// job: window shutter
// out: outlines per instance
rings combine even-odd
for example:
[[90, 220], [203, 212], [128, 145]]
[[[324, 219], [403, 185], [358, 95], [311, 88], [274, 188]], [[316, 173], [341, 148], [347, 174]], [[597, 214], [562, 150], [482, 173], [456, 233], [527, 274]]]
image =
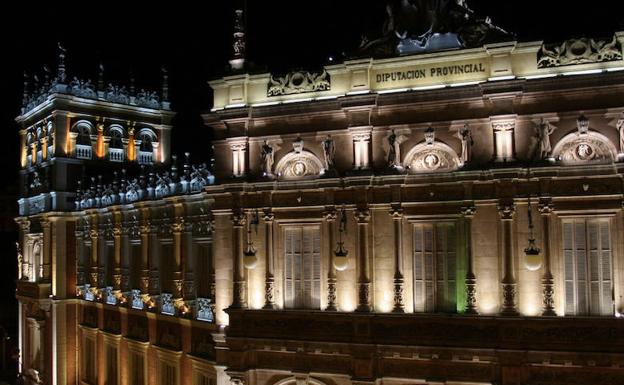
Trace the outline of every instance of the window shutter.
[[424, 259], [423, 231], [422, 226], [416, 225], [414, 227], [414, 267], [414, 298], [415, 310], [420, 311], [424, 311], [424, 262], [423, 257]]
[[601, 296], [601, 315], [609, 315], [613, 314], [612, 273], [612, 269], [611, 265], [612, 257], [610, 237], [609, 221], [602, 221], [600, 224], [600, 250], [599, 254], [601, 257]]
[[284, 274], [285, 278], [285, 284], [284, 295], [285, 307], [291, 308], [294, 307], [294, 276], [293, 272], [294, 256], [294, 239], [295, 233], [294, 229], [285, 229], [284, 233], [285, 251], [285, 270]]
[[424, 270], [425, 292], [425, 312], [433, 312], [435, 308], [435, 291], [434, 284], [435, 280], [434, 263], [434, 256], [433, 243], [434, 241], [433, 226], [426, 226], [424, 229]]
[[313, 271], [312, 280], [312, 289], [311, 298], [312, 300], [311, 307], [320, 309], [320, 297], [321, 275], [320, 234], [320, 229], [314, 228], [312, 231], [312, 273]]
[[577, 221], [575, 224], [575, 252], [576, 256], [575, 260], [576, 266], [576, 280], [577, 284], [576, 297], [577, 310], [576, 314], [587, 314], [587, 252], [585, 223]]
[[446, 295], [446, 311], [453, 312], [457, 310], [456, 301], [456, 270], [457, 266], [456, 261], [456, 228], [455, 224], [450, 224], [447, 226], [446, 241]]
[[565, 314], [569, 314], [572, 315], [576, 313], [576, 309], [575, 304], [576, 304], [575, 295], [576, 290], [575, 285], [574, 247], [573, 230], [573, 222], [565, 222], [563, 225], [563, 236], [564, 258], [564, 269], [565, 291]]

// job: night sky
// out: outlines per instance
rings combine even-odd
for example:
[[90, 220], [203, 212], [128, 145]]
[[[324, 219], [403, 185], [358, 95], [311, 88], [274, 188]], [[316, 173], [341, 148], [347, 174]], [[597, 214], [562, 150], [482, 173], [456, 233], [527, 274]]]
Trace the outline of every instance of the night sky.
[[[44, 63], [56, 70], [56, 41], [62, 41], [67, 50], [67, 71], [70, 76], [95, 79], [98, 62], [105, 64], [105, 81], [128, 86], [130, 72], [135, 74], [137, 90], [144, 88], [160, 89], [160, 66], [165, 65], [169, 70], [171, 108], [179, 113], [174, 120], [173, 151], [179, 153], [190, 150], [195, 161], [203, 160], [210, 134], [202, 125], [200, 113], [211, 108], [211, 94], [206, 81], [224, 75], [231, 48], [234, 1], [207, 0], [202, 8], [194, 5], [199, 2], [146, 3], [141, 6], [111, 2], [79, 3], [78, 7], [64, 8], [57, 3], [48, 2], [49, 8], [43, 10], [30, 1], [12, 5], [10, 10], [5, 10], [5, 24], [1, 25], [2, 33], [2, 91], [4, 101], [1, 113], [3, 135], [0, 154], [2, 178], [0, 198], [15, 203], [14, 189], [18, 168], [18, 128], [14, 121], [21, 105], [23, 71], [40, 73]], [[356, 47], [363, 32], [381, 29], [384, 16], [384, 1], [326, 0], [307, 1], [249, 0], [247, 12], [247, 54], [255, 71], [284, 72], [291, 69], [318, 69], [330, 55], [337, 56]], [[514, 1], [471, 0], [468, 5], [479, 15], [492, 17], [493, 23], [517, 35], [519, 41], [543, 40], [558, 41], [578, 36], [611, 37], [615, 31], [624, 29], [624, 2], [618, 0], [582, 2], [582, 7], [571, 1], [522, 0]], [[13, 281], [16, 275], [14, 245], [16, 234], [4, 232], [0, 237], [0, 322], [10, 326], [11, 315], [16, 312]], [[12, 213], [2, 212], [7, 218], [16, 214]]]

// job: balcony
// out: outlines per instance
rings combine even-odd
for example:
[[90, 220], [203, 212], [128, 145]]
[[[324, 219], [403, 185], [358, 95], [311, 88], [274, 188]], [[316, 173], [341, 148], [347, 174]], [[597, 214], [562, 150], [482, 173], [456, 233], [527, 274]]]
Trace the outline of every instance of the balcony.
[[138, 156], [138, 163], [140, 164], [144, 164], [148, 165], [153, 163], [153, 152], [139, 151]]
[[76, 144], [75, 153], [76, 158], [79, 159], [83, 159], [88, 160], [92, 159], [92, 148], [90, 145], [86, 145]]
[[124, 151], [123, 149], [113, 148], [109, 148], [109, 160], [113, 162], [123, 162], [125, 158]]

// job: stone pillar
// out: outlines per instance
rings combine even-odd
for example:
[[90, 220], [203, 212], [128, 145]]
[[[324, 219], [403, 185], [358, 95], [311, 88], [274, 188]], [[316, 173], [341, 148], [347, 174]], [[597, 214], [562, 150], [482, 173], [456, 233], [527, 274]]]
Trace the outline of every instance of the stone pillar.
[[478, 314], [476, 302], [476, 277], [474, 271], [474, 260], [472, 250], [472, 220], [476, 211], [476, 207], [471, 205], [469, 206], [465, 206], [461, 208], [461, 213], [464, 220], [465, 245], [467, 265], [466, 266], [466, 274], [465, 278], [466, 292], [466, 303], [465, 314], [470, 314], [474, 315]]
[[551, 270], [550, 241], [550, 228], [551, 216], [553, 209], [552, 201], [549, 197], [540, 198], [539, 205], [539, 209], [542, 219], [544, 271], [542, 277], [543, 309], [542, 316], [556, 316], [554, 309], [554, 279]]
[[181, 300], [183, 295], [182, 290], [182, 234], [185, 225], [184, 218], [178, 217], [171, 227], [173, 235], [173, 270], [171, 276], [172, 281], [171, 282], [172, 295], [174, 300]]
[[84, 231], [82, 230], [82, 226], [78, 226], [77, 222], [77, 228], [75, 232], [76, 240], [76, 285], [79, 287], [83, 287], [85, 283], [85, 259], [89, 257], [84, 255], [84, 249], [85, 251], [84, 242]]
[[402, 238], [402, 226], [403, 212], [399, 204], [391, 208], [390, 213], [393, 219], [394, 237], [394, 303], [393, 312], [400, 313], [404, 313], [403, 286], [404, 286], [403, 265]]
[[232, 156], [232, 175], [235, 177], [240, 177], [245, 176], [246, 172], [246, 154], [247, 146], [245, 142], [237, 142], [231, 144]]
[[195, 283], [195, 256], [193, 252], [192, 233], [192, 223], [186, 223], [183, 229], [182, 238], [182, 256], [184, 261], [183, 268], [183, 296], [185, 303], [192, 303], [195, 299], [197, 286]]
[[113, 229], [113, 234], [115, 258], [115, 262], [113, 266], [113, 290], [118, 294], [121, 290], [121, 235], [121, 227], [119, 224], [115, 224], [115, 226]]
[[370, 147], [371, 133], [369, 128], [364, 131], [355, 131], [352, 135], [353, 139], [354, 151], [354, 169], [366, 169], [370, 168]]
[[18, 278], [23, 280], [27, 280], [31, 278], [29, 259], [30, 249], [28, 249], [28, 245], [27, 237], [30, 230], [30, 221], [24, 218], [20, 218], [18, 221], [19, 227], [19, 246], [21, 250], [22, 258], [21, 263], [18, 259]]
[[493, 130], [494, 140], [494, 162], [510, 162], [515, 161], [515, 150], [514, 135], [516, 118], [513, 114], [508, 116], [501, 116], [491, 117], [491, 125]]
[[99, 240], [99, 236], [98, 232], [95, 228], [91, 228], [89, 233], [91, 240], [91, 244], [90, 269], [89, 267], [90, 275], [90, 287], [95, 290], [98, 286], [98, 260], [97, 255], [98, 257]]
[[265, 233], [265, 302], [264, 309], [275, 309], [276, 307], [274, 299], [274, 285], [275, 281], [274, 274], [273, 238], [274, 215], [269, 209], [264, 211]]
[[42, 228], [43, 235], [42, 248], [42, 259], [40, 279], [41, 282], [51, 282], [51, 249], [52, 245], [51, 228], [51, 221], [46, 218], [42, 218], [40, 223]]
[[233, 232], [233, 255], [234, 259], [233, 276], [233, 302], [231, 307], [236, 308], [247, 308], [246, 285], [243, 258], [243, 250], [244, 252], [243, 239], [244, 228], [246, 221], [246, 215], [242, 212], [236, 212], [232, 214]]
[[358, 244], [357, 248], [358, 254], [359, 273], [358, 278], [358, 305], [356, 311], [363, 312], [369, 312], [372, 310], [370, 298], [370, 265], [368, 249], [368, 228], [370, 217], [370, 210], [366, 208], [364, 209], [357, 209], [355, 212], [355, 217], [357, 222], [358, 232]]
[[500, 214], [503, 227], [503, 255], [504, 275], [502, 280], [503, 298], [503, 303], [501, 311], [501, 315], [510, 316], [518, 315], [516, 303], [516, 283], [514, 271], [513, 250], [513, 217], [515, 213], [515, 206], [512, 202], [511, 204], [502, 204], [498, 206], [499, 214]]
[[330, 311], [337, 311], [336, 278], [336, 270], [334, 264], [334, 247], [335, 221], [337, 217], [336, 211], [333, 207], [324, 212], [324, 218], [327, 224], [328, 240], [328, 265], [327, 288], [327, 306], [325, 310]]
[[162, 250], [160, 250], [160, 243], [158, 238], [157, 229], [158, 229], [155, 225], [151, 224], [149, 226], [149, 259], [149, 288], [148, 293], [151, 297], [159, 295], [161, 290], [159, 276], [159, 270], [162, 263]]
[[150, 286], [149, 254], [150, 231], [151, 229], [149, 220], [145, 219], [142, 223], [140, 228], [141, 250], [140, 273], [140, 286], [141, 294], [148, 294]]

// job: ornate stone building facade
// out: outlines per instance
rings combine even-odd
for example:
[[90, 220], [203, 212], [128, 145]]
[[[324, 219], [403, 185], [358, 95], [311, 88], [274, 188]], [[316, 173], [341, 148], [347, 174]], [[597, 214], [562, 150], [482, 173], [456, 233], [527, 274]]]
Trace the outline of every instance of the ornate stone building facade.
[[[425, 43], [404, 36], [397, 44], [398, 55], [384, 56], [368, 42], [365, 51], [373, 57], [351, 59], [316, 72], [295, 72], [283, 75], [245, 73], [245, 40], [242, 12], [238, 12], [232, 75], [211, 82], [215, 106], [203, 118], [215, 131], [215, 168], [169, 159], [169, 112], [165, 85], [160, 99], [152, 93], [149, 106], [131, 92], [66, 81], [61, 57], [58, 75], [38, 97], [28, 96], [21, 116], [23, 197], [20, 201], [20, 278], [19, 282], [21, 370], [28, 383], [71, 384], [253, 385], [450, 384], [615, 384], [624, 383], [624, 200], [624, 87], [623, 32], [605, 40], [570, 40], [555, 48], [536, 42], [506, 40], [443, 51], [427, 48], [454, 40], [435, 36]], [[83, 169], [107, 171], [79, 185]], [[133, 167], [135, 163], [150, 163], [150, 168]], [[136, 176], [120, 168], [135, 168]]]

